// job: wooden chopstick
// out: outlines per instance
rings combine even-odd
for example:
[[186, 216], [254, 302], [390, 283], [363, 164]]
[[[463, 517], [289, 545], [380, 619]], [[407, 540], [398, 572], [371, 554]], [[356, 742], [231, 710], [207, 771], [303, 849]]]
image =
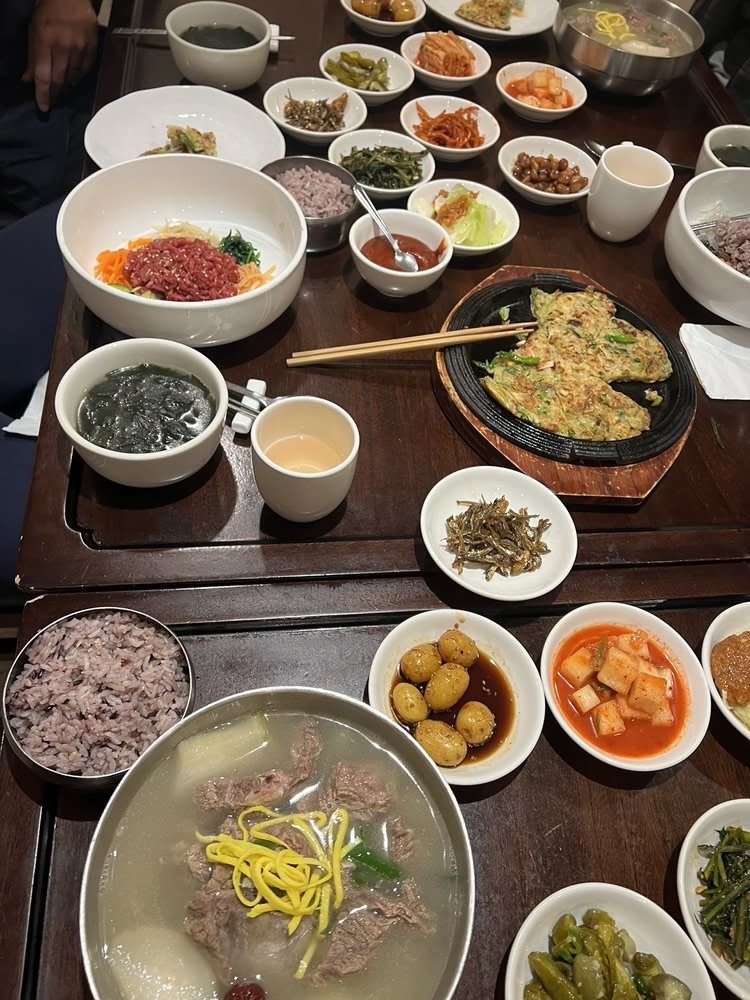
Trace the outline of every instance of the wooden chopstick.
[[537, 326], [534, 321], [470, 328], [461, 330], [426, 334], [364, 343], [357, 345], [342, 345], [305, 351], [294, 352], [286, 361], [287, 366], [292, 367], [313, 364], [346, 360], [421, 349], [438, 349], [449, 346], [495, 339], [508, 335], [517, 335], [524, 331], [531, 331]]

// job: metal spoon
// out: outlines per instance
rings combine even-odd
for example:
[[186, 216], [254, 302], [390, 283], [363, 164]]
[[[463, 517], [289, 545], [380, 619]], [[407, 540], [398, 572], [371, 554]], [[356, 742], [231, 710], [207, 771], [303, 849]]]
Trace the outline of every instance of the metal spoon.
[[356, 198], [372, 218], [389, 244], [394, 254], [395, 263], [400, 270], [411, 273], [416, 273], [419, 269], [418, 262], [412, 253], [402, 250], [384, 222], [367, 193], [357, 182], [352, 189]]
[[[589, 153], [598, 160], [607, 147], [604, 145], [592, 139], [586, 138], [582, 143]], [[685, 171], [693, 173], [696, 166], [683, 164], [671, 161], [668, 161], [674, 170]]]

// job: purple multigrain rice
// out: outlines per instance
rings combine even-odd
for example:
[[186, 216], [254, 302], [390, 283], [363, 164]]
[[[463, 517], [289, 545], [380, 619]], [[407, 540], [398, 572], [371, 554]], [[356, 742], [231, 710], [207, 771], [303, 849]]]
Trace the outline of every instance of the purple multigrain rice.
[[276, 179], [297, 201], [304, 215], [309, 218], [327, 218], [341, 214], [349, 210], [354, 204], [354, 198], [350, 186], [332, 174], [306, 165], [300, 168], [290, 168], [277, 175]]
[[716, 222], [709, 247], [715, 254], [743, 275], [750, 276], [750, 220], [741, 220], [721, 219]]
[[171, 636], [133, 613], [107, 610], [65, 620], [45, 630], [27, 649], [25, 664], [8, 688], [7, 712], [13, 732], [25, 752], [43, 766], [65, 774], [102, 775], [126, 769], [160, 735], [181, 719], [187, 705], [189, 690], [183, 650]]

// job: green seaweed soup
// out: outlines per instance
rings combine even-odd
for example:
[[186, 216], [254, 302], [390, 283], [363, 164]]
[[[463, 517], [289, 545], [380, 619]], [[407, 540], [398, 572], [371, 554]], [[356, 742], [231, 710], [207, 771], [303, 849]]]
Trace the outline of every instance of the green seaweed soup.
[[78, 431], [89, 441], [108, 450], [131, 453], [148, 453], [171, 449], [191, 440], [207, 427], [216, 413], [216, 403], [206, 387], [194, 376], [146, 363], [112, 371], [86, 394], [78, 409]]
[[738, 146], [732, 145], [726, 145], [712, 150], [717, 159], [718, 159], [727, 166], [732, 167], [740, 166], [745, 167], [750, 167], [750, 148], [743, 145]]
[[216, 24], [205, 24], [188, 27], [180, 36], [182, 39], [192, 44], [206, 48], [219, 49], [238, 49], [247, 47], [257, 44], [259, 39], [242, 27]]

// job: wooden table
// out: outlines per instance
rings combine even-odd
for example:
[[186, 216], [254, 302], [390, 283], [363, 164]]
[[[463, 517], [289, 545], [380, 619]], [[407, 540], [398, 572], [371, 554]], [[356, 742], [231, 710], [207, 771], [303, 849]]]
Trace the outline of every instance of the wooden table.
[[[226, 431], [218, 458], [193, 482], [143, 495], [101, 481], [73, 458], [47, 402], [19, 565], [20, 583], [35, 599], [24, 610], [20, 642], [62, 613], [102, 604], [143, 609], [176, 627], [196, 665], [198, 705], [252, 686], [289, 683], [328, 687], [361, 698], [374, 650], [392, 625], [415, 612], [445, 605], [484, 613], [508, 627], [537, 661], [546, 635], [563, 610], [597, 599], [625, 600], [655, 609], [698, 650], [707, 625], [721, 609], [750, 595], [750, 490], [743, 462], [750, 436], [750, 411], [743, 403], [709, 401], [699, 388], [696, 422], [677, 462], [641, 505], [568, 503], [579, 534], [579, 554], [569, 578], [552, 594], [520, 605], [491, 603], [456, 587], [434, 568], [419, 538], [418, 519], [423, 497], [438, 479], [455, 469], [493, 460], [460, 434], [433, 389], [434, 360], [425, 354], [343, 368], [286, 369], [283, 361], [293, 350], [439, 329], [447, 313], [469, 289], [504, 264], [578, 268], [642, 310], [676, 342], [679, 323], [713, 318], [681, 291], [666, 266], [661, 243], [666, 216], [686, 175], [678, 175], [662, 210], [644, 235], [621, 247], [603, 243], [590, 235], [579, 204], [552, 211], [532, 206], [503, 188], [519, 208], [522, 228], [510, 247], [489, 258], [455, 261], [438, 285], [412, 300], [384, 301], [359, 282], [346, 248], [308, 260], [305, 282], [294, 306], [265, 332], [209, 353], [232, 381], [265, 377], [273, 394], [308, 392], [334, 399], [354, 414], [363, 439], [359, 470], [345, 507], [320, 525], [294, 528], [263, 510], [251, 475], [248, 442]], [[494, 785], [457, 792], [474, 847], [478, 889], [476, 928], [457, 1000], [502, 998], [505, 957], [516, 930], [529, 909], [553, 890], [570, 882], [600, 880], [625, 884], [654, 899], [679, 919], [675, 887], [676, 857], [684, 834], [697, 816], [716, 802], [750, 793], [747, 746], [716, 712], [702, 745], [685, 764], [657, 775], [633, 775], [598, 765], [578, 751], [549, 717], [540, 742], [523, 768]], [[0, 900], [5, 917], [0, 938], [0, 980], [8, 1000], [81, 1000], [88, 997], [77, 942], [77, 897], [87, 845], [106, 798], [83, 798], [38, 784], [3, 750], [0, 760]], [[639, 140], [675, 160], [691, 163], [708, 128], [737, 114], [700, 60], [687, 79], [650, 99], [627, 99], [592, 93], [584, 109], [550, 129], [564, 139]], [[259, 84], [244, 95], [258, 106], [264, 88], [285, 76], [316, 74], [319, 52], [343, 40], [369, 41], [348, 25], [338, 3], [260, 0], [254, 5], [298, 41], [284, 44]], [[138, 43], [107, 35], [99, 102], [127, 90], [180, 82], [162, 41]], [[51, 366], [51, 392], [68, 365], [89, 348], [109, 336], [70, 293], [64, 303]], [[114, 2], [111, 25], [159, 26], [173, 3]], [[546, 35], [491, 46], [494, 68], [519, 58], [554, 58], [553, 40]], [[505, 138], [536, 131], [500, 108], [492, 74], [468, 93], [498, 115]], [[501, 183], [493, 153], [437, 174]], [[399, 103], [370, 111], [369, 125], [396, 126]]]

